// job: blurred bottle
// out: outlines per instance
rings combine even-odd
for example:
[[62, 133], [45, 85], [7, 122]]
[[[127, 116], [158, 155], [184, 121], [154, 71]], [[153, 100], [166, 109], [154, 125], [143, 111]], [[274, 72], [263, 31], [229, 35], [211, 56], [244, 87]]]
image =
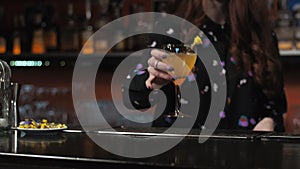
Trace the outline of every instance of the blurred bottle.
[[[127, 40], [127, 50], [138, 50], [147, 46], [146, 43], [147, 40], [146, 37], [149, 37], [142, 34], [131, 37], [130, 36]], [[128, 25], [139, 25], [136, 27], [132, 28], [129, 26], [128, 30], [126, 31], [143, 32], [150, 29], [148, 24], [147, 24], [150, 18], [144, 18], [138, 17], [134, 19], [132, 19], [128, 22], [131, 23]], [[130, 13], [140, 13], [145, 12], [145, 5], [141, 3], [136, 3], [138, 4], [132, 4], [130, 7]]]
[[95, 29], [97, 30], [109, 22], [109, 18], [110, 18], [108, 10], [110, 6], [110, 0], [98, 0], [99, 8], [100, 6], [99, 13], [97, 20], [95, 24]]
[[[6, 53], [7, 49], [7, 44], [5, 34], [5, 29], [4, 25], [6, 24], [0, 24], [0, 54], [2, 54]], [[4, 8], [2, 7], [0, 7], [0, 23], [8, 23], [5, 21], [4, 12]]]
[[13, 18], [13, 38], [12, 40], [13, 44], [12, 51], [13, 55], [20, 55], [22, 51], [21, 44], [21, 36], [19, 22], [20, 24], [19, 19], [17, 15], [16, 14]]
[[80, 47], [79, 42], [79, 32], [76, 26], [76, 21], [74, 14], [74, 8], [72, 3], [69, 3], [67, 12], [68, 14], [67, 21], [67, 25], [61, 28], [60, 35], [60, 45], [61, 51], [75, 52], [79, 51]]
[[115, 38], [118, 42], [114, 47], [113, 50], [116, 51], [124, 51], [126, 47], [126, 42], [124, 38], [124, 34], [122, 30], [118, 30], [116, 33]]
[[49, 23], [46, 23], [44, 38], [44, 42], [47, 52], [56, 51], [58, 50], [58, 28], [55, 22], [56, 15], [54, 13], [54, 17], [52, 17], [49, 21]]
[[[95, 29], [96, 31], [100, 29], [102, 27], [109, 22], [109, 20], [108, 9], [110, 4], [110, 0], [98, 0], [99, 6], [100, 7], [99, 14], [97, 20], [95, 24]], [[100, 33], [102, 34], [95, 34], [94, 40], [95, 46], [95, 51], [96, 53], [100, 53], [105, 51], [108, 50], [108, 43], [107, 39], [108, 39], [105, 33]]]
[[281, 9], [278, 14], [276, 29], [275, 30], [277, 34], [278, 40], [278, 45], [280, 50], [289, 50], [293, 49], [294, 35], [293, 21], [293, 17], [292, 12], [288, 9], [286, 4], [286, 0], [283, 0], [281, 5]]
[[6, 53], [6, 41], [5, 37], [0, 35], [0, 54], [2, 54]]
[[298, 49], [300, 49], [300, 11], [297, 11], [295, 14], [295, 43], [296, 49], [300, 50]]
[[43, 22], [43, 18], [42, 11], [41, 13], [40, 11], [36, 13], [34, 19], [34, 28], [32, 40], [32, 53], [35, 54], [44, 54], [46, 51], [44, 37], [44, 29], [46, 26], [46, 24], [47, 23]]
[[158, 12], [167, 13], [168, 9], [169, 11], [168, 6], [168, 2], [167, 1], [163, 1], [161, 2], [157, 2], [157, 4], [155, 4], [155, 11]]
[[93, 27], [91, 22], [92, 22], [91, 2], [90, 0], [86, 0], [85, 7], [86, 7], [85, 12], [85, 18], [84, 25], [83, 29], [81, 33], [81, 37], [82, 53], [85, 54], [93, 54], [94, 52], [94, 41], [92, 36], [93, 34]]
[[24, 14], [23, 13], [19, 15], [19, 29], [21, 44], [21, 51], [22, 53], [26, 52], [30, 52], [30, 46], [31, 48], [29, 41], [29, 35], [28, 33], [29, 31], [27, 27]]
[[[124, 38], [124, 34], [123, 29], [120, 29], [116, 31], [116, 35], [114, 36], [115, 38], [118, 42], [114, 47], [112, 50], [117, 51], [123, 51], [125, 50], [127, 45], [125, 44], [127, 43], [125, 39]], [[112, 5], [111, 5], [113, 12], [112, 20], [118, 19], [122, 16], [121, 15], [122, 4], [117, 2], [112, 2]]]

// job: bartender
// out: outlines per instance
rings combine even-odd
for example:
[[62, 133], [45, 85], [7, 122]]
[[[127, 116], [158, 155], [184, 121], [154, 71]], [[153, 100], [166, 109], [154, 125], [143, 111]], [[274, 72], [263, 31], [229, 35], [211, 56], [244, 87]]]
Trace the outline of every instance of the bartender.
[[[286, 111], [287, 106], [281, 67], [279, 59], [279, 53], [277, 45], [276, 35], [272, 30], [271, 23], [269, 19], [267, 1], [249, 0], [191, 0], [187, 1], [181, 1], [176, 15], [181, 16], [199, 27], [207, 36], [217, 51], [226, 71], [227, 89], [227, 100], [223, 111], [220, 115], [221, 120], [217, 129], [249, 130], [270, 131], [284, 131], [283, 115]], [[148, 67], [146, 73], [135, 76], [129, 87], [129, 94], [132, 105], [138, 109], [144, 109], [150, 107], [148, 96], [153, 89], [161, 89], [167, 97], [167, 106], [161, 116], [152, 122], [152, 126], [157, 127], [169, 127], [173, 123], [167, 118], [166, 114], [174, 111], [174, 83], [172, 83], [172, 77], [167, 72], [170, 66], [162, 62], [162, 58], [166, 56], [164, 52], [154, 48], [148, 61]], [[211, 97], [211, 86], [208, 75], [202, 62], [198, 59], [195, 65], [194, 72], [199, 89], [200, 101], [200, 108], [197, 119], [194, 125], [195, 128], [202, 128], [205, 121], [210, 107]], [[155, 36], [152, 40], [157, 42], [156, 48], [160, 48], [163, 44], [170, 43], [174, 43], [173, 39], [159, 36]], [[180, 34], [180, 29], [176, 30]], [[159, 23], [155, 26], [159, 27]]]

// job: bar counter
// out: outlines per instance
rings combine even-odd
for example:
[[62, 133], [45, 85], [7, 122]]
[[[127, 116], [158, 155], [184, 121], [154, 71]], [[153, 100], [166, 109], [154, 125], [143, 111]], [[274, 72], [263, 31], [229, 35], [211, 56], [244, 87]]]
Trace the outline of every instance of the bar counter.
[[[296, 136], [279, 135], [272, 133], [243, 133], [228, 131], [216, 131], [205, 143], [201, 144], [198, 141], [199, 137], [197, 135], [199, 131], [193, 131], [172, 149], [162, 154], [153, 157], [145, 158], [126, 158], [115, 155], [103, 149], [91, 140], [87, 133], [79, 130], [67, 130], [57, 133], [37, 135], [25, 134], [17, 130], [9, 130], [1, 133], [0, 140], [0, 168], [13, 169], [30, 169], [70, 169], [97, 168], [101, 169], [110, 168], [140, 168], [138, 169], [154, 168], [236, 168], [240, 169], [245, 168], [254, 168], [267, 169], [282, 168], [286, 169], [293, 168], [300, 168], [300, 137]], [[135, 137], [148, 137], [160, 132], [162, 129], [152, 129], [145, 132], [139, 132], [142, 130], [120, 130], [114, 133], [101, 130], [94, 132], [95, 135], [108, 136], [117, 139], [123, 134]], [[180, 136], [176, 135], [159, 135], [157, 139], [164, 138], [173, 139]]]

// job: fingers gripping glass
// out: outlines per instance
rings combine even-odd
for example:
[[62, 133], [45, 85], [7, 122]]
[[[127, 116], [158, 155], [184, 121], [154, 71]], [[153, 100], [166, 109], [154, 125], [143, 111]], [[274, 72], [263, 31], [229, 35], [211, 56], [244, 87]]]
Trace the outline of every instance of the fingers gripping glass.
[[181, 94], [180, 87], [184, 82], [186, 78], [189, 74], [194, 66], [195, 63], [197, 58], [197, 55], [190, 47], [183, 44], [168, 44], [162, 47], [165, 50], [167, 57], [161, 61], [175, 68], [171, 71], [167, 72], [173, 77], [174, 81], [173, 80], [175, 87], [175, 112], [173, 113], [168, 114], [167, 117], [175, 118], [178, 117], [183, 117], [187, 116], [180, 111], [181, 107]]

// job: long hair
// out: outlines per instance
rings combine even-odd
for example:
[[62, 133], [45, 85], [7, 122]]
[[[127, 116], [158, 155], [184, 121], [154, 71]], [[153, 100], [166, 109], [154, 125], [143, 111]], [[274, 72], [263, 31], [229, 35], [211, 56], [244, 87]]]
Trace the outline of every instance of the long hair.
[[[226, 11], [227, 15], [227, 21], [230, 25], [231, 30], [230, 53], [238, 63], [238, 68], [246, 74], [251, 72], [257, 85], [261, 87], [266, 96], [271, 97], [275, 96], [282, 87], [281, 67], [278, 54], [278, 50], [275, 43], [276, 41], [274, 36], [272, 36], [272, 25], [269, 17], [267, 0], [228, 0], [223, 3], [228, 3]], [[182, 3], [175, 14], [182, 17], [199, 26], [201, 23], [204, 13], [202, 9], [202, 0], [188, 0], [184, 1], [181, 1]]]

